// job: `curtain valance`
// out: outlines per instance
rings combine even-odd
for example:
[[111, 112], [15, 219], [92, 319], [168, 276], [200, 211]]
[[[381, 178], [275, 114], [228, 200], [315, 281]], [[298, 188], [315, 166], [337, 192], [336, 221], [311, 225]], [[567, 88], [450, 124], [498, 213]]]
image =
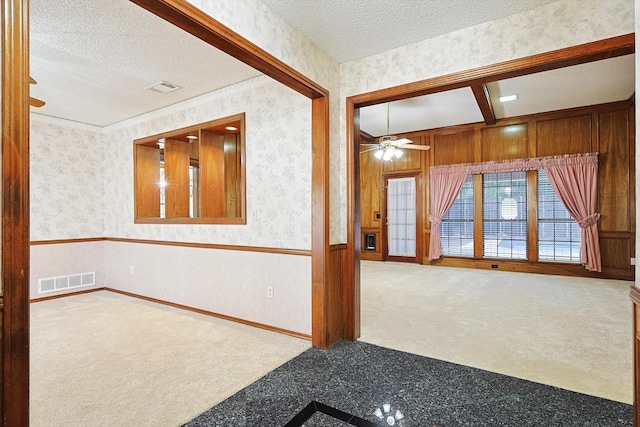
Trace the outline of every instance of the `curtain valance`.
[[439, 258], [442, 253], [439, 225], [449, 209], [453, 204], [468, 174], [494, 173], [545, 169], [550, 182], [556, 194], [573, 218], [581, 228], [581, 252], [580, 260], [586, 269], [592, 271], [601, 271], [601, 257], [597, 224], [600, 214], [595, 212], [597, 203], [597, 187], [598, 153], [593, 153], [574, 154], [502, 161], [436, 166], [430, 167], [431, 205], [431, 213], [428, 218], [432, 225], [431, 229], [429, 255], [430, 260]]
[[432, 166], [430, 169], [430, 175], [439, 174], [474, 174], [537, 170], [546, 168], [548, 166], [595, 164], [597, 167], [598, 159], [598, 153], [581, 153], [567, 155], [508, 160], [498, 162], [494, 161], [475, 163], [469, 163], [438, 166]]

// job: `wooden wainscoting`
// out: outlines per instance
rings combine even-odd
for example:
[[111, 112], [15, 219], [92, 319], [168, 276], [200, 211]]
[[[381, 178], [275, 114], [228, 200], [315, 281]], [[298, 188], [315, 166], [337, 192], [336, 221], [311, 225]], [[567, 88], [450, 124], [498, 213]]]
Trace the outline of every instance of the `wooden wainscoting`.
[[353, 323], [352, 315], [354, 304], [354, 294], [351, 287], [347, 286], [346, 276], [347, 256], [347, 244], [337, 244], [330, 246], [328, 293], [328, 342], [332, 344], [340, 339], [344, 339], [350, 336], [350, 327]]
[[630, 289], [630, 295], [633, 305], [633, 367], [634, 389], [634, 426], [640, 426], [640, 408], [638, 407], [640, 392], [640, 310], [640, 290], [633, 285]]

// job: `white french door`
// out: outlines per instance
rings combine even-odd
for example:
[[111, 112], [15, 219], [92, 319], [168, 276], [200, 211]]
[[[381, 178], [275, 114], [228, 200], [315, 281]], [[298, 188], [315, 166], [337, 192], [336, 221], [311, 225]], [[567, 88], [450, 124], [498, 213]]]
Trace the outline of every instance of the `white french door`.
[[386, 209], [387, 219], [387, 255], [391, 257], [405, 257], [416, 258], [416, 220], [417, 216], [416, 207], [416, 177], [405, 177], [403, 178], [387, 178], [387, 185]]

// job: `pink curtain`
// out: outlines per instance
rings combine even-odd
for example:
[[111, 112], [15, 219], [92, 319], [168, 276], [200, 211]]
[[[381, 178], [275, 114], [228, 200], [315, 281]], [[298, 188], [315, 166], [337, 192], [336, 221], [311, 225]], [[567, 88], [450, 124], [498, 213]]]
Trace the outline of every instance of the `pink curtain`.
[[469, 165], [451, 165], [453, 166], [435, 167], [431, 167], [430, 178], [431, 215], [429, 215], [429, 220], [432, 224], [431, 228], [429, 254], [429, 260], [441, 258], [442, 250], [439, 226], [443, 218], [454, 202], [468, 174], [469, 169]]
[[597, 190], [598, 158], [596, 153], [553, 157], [543, 159], [543, 165], [552, 186], [558, 197], [563, 203], [570, 214], [578, 223], [581, 228], [581, 246], [580, 261], [587, 270], [601, 272], [601, 256], [597, 223], [601, 215], [595, 212], [597, 205]]

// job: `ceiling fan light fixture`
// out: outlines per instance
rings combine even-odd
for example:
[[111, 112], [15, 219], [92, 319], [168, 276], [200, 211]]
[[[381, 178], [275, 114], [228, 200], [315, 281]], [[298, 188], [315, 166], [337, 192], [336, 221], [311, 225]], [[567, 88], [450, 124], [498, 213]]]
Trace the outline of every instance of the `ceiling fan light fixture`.
[[403, 151], [399, 149], [394, 149], [394, 153], [393, 153], [396, 159], [398, 159], [403, 155]]
[[382, 155], [383, 160], [388, 161], [392, 160], [394, 156], [394, 149], [390, 147], [386, 147], [388, 148], [385, 148], [383, 156]]
[[411, 143], [413, 143], [413, 141], [407, 138], [402, 138], [398, 139], [398, 137], [394, 135], [384, 135], [386, 136], [381, 136], [379, 139], [379, 143], [384, 144], [392, 144], [396, 146]]
[[376, 151], [375, 151], [374, 155], [378, 160], [382, 159], [385, 150], [381, 148]]

